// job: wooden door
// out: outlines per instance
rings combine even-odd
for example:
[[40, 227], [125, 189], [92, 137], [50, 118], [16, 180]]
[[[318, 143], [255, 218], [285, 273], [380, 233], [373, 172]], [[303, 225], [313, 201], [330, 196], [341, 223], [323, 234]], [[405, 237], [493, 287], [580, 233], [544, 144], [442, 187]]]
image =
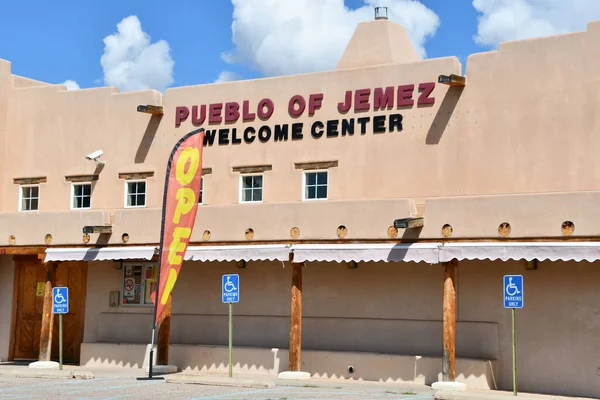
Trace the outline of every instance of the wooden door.
[[[16, 269], [16, 278], [18, 283], [17, 292], [16, 318], [14, 336], [14, 359], [20, 359], [37, 360], [39, 356], [40, 337], [43, 305], [43, 291], [36, 290], [39, 284], [43, 285], [46, 279], [46, 269], [44, 263], [34, 257], [15, 257]], [[87, 262], [66, 262], [58, 264], [57, 269], [51, 269], [51, 278], [52, 286], [65, 286], [69, 288], [69, 313], [63, 316], [63, 362], [68, 363], [79, 363], [80, 348], [83, 337], [87, 280]], [[55, 315], [53, 323], [52, 344], [52, 359], [58, 361], [59, 356], [58, 351], [58, 316]]]
[[[68, 314], [63, 315], [63, 362], [79, 364], [80, 358], [80, 349], [83, 339], [86, 297], [87, 277], [87, 262], [64, 262], [59, 264], [56, 270], [54, 286], [58, 287], [63, 286], [69, 288], [69, 310]], [[52, 359], [58, 362], [59, 356], [59, 320], [58, 315], [55, 315], [53, 329], [52, 354]]]
[[36, 256], [20, 256], [15, 258], [16, 270], [17, 273], [15, 278], [18, 282], [17, 291], [17, 308], [15, 325], [14, 344], [14, 359], [22, 359], [37, 360], [39, 356], [39, 349], [43, 303], [43, 292], [39, 296], [38, 283], [43, 283], [46, 279], [46, 273], [44, 265]]

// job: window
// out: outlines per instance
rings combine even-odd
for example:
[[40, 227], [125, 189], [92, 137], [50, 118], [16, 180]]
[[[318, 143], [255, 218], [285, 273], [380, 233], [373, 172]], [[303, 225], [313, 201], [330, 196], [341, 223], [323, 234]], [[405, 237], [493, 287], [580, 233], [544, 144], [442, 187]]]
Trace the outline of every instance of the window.
[[240, 178], [240, 202], [262, 202], [263, 196], [263, 175], [241, 175]]
[[158, 267], [157, 263], [123, 263], [122, 295], [122, 305], [127, 306], [141, 306], [153, 304], [151, 294], [156, 290], [156, 286]]
[[204, 183], [204, 179], [202, 176], [201, 181], [200, 190], [199, 194], [199, 198], [198, 202], [199, 204], [203, 204], [203, 199]]
[[31, 186], [20, 186], [20, 211], [37, 211], [39, 208], [39, 186], [35, 185]]
[[312, 171], [304, 173], [304, 183], [303, 200], [312, 200], [327, 199], [328, 195], [328, 171]]
[[72, 209], [87, 209], [91, 208], [91, 197], [92, 187], [91, 183], [79, 183], [75, 184], [72, 184]]
[[146, 207], [146, 180], [138, 180], [136, 181], [125, 181], [125, 188], [126, 191], [125, 196], [125, 208]]

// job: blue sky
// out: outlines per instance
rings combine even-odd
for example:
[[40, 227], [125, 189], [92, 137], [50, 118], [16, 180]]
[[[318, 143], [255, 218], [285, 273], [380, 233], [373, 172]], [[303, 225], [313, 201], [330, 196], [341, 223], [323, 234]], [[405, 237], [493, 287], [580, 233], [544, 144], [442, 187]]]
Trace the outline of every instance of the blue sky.
[[[237, 18], [247, 27], [239, 33], [237, 61], [228, 64], [220, 54], [237, 48], [232, 41], [232, 22], [234, 18], [234, 4], [225, 0], [202, 1], [176, 0], [169, 2], [148, 1], [141, 2], [105, 0], [101, 2], [73, 1], [10, 1], [4, 4], [0, 19], [0, 58], [11, 61], [14, 74], [59, 84], [67, 80], [74, 80], [83, 88], [105, 85], [105, 72], [100, 60], [105, 50], [103, 39], [117, 31], [117, 24], [126, 17], [135, 15], [141, 23], [141, 29], [151, 36], [152, 43], [164, 39], [168, 44], [168, 53], [174, 64], [169, 71], [172, 82], [165, 86], [182, 86], [214, 82], [222, 71], [228, 71], [232, 76], [247, 79], [289, 71], [270, 65], [256, 65], [272, 47], [263, 46], [263, 53], [256, 53], [259, 43], [263, 45], [279, 35], [278, 29], [285, 30], [287, 25], [275, 26], [272, 22], [276, 15], [291, 15], [297, 12], [302, 25], [302, 12], [289, 4], [308, 4], [337, 3], [343, 0], [250, 0], [236, 0], [240, 13]], [[421, 0], [423, 8], [413, 12], [402, 7], [415, 0], [382, 0], [381, 3], [391, 4], [402, 18], [411, 18], [415, 26], [410, 31], [411, 37], [420, 37], [421, 25], [434, 35], [424, 38], [424, 48], [429, 58], [456, 55], [464, 62], [469, 54], [495, 48], [498, 41], [516, 39], [583, 29], [589, 20], [600, 17], [599, 0], [578, 0], [578, 5], [565, 7], [555, 0], [473, 0]], [[350, 9], [366, 8], [372, 16], [370, 4], [373, 0], [346, 0], [344, 5]], [[360, 18], [357, 13], [345, 22], [346, 15], [339, 11], [339, 23], [352, 32]], [[257, 13], [242, 9], [242, 5], [249, 3], [255, 7], [264, 7]], [[440, 19], [435, 27], [431, 14], [424, 14], [425, 7]], [[311, 69], [328, 68], [334, 61], [329, 61]], [[332, 42], [327, 45], [343, 49], [344, 43]], [[299, 70], [290, 69], [289, 73], [304, 72], [301, 66]], [[306, 27], [307, 35], [316, 28]], [[154, 76], [154, 70], [141, 75]], [[545, 6], [540, 8], [540, 1], [546, 1]], [[273, 54], [272, 64], [278, 61]], [[151, 76], [148, 84], [153, 87]], [[124, 60], [115, 60], [115, 65]]]

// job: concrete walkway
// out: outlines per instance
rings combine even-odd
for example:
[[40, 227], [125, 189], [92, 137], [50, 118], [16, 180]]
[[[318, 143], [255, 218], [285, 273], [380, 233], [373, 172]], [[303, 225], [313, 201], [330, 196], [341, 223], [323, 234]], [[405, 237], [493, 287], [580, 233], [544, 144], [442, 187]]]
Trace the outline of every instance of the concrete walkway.
[[[470, 390], [459, 392], [440, 390], [436, 391], [428, 386], [382, 382], [323, 379], [295, 380], [286, 380], [264, 375], [237, 374], [230, 378], [226, 375], [205, 373], [179, 373], [161, 375], [167, 383], [176, 384], [191, 384], [211, 386], [225, 386], [245, 388], [303, 387], [334, 389], [361, 390], [369, 389], [402, 391], [433, 396], [438, 400], [511, 400], [515, 399], [511, 392], [498, 391]], [[142, 369], [110, 368], [89, 370], [82, 367], [65, 365], [62, 370], [45, 370], [31, 369], [25, 364], [0, 363], [0, 376], [31, 378], [82, 379], [89, 379], [113, 377], [129, 377], [133, 379], [148, 376]], [[590, 400], [582, 398], [523, 393], [519, 393], [516, 399], [527, 400]]]

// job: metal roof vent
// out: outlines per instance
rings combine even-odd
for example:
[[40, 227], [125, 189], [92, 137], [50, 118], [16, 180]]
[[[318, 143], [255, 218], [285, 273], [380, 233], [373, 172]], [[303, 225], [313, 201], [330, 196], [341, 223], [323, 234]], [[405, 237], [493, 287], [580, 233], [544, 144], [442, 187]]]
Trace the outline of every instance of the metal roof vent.
[[387, 20], [388, 18], [388, 7], [375, 7], [375, 20]]

